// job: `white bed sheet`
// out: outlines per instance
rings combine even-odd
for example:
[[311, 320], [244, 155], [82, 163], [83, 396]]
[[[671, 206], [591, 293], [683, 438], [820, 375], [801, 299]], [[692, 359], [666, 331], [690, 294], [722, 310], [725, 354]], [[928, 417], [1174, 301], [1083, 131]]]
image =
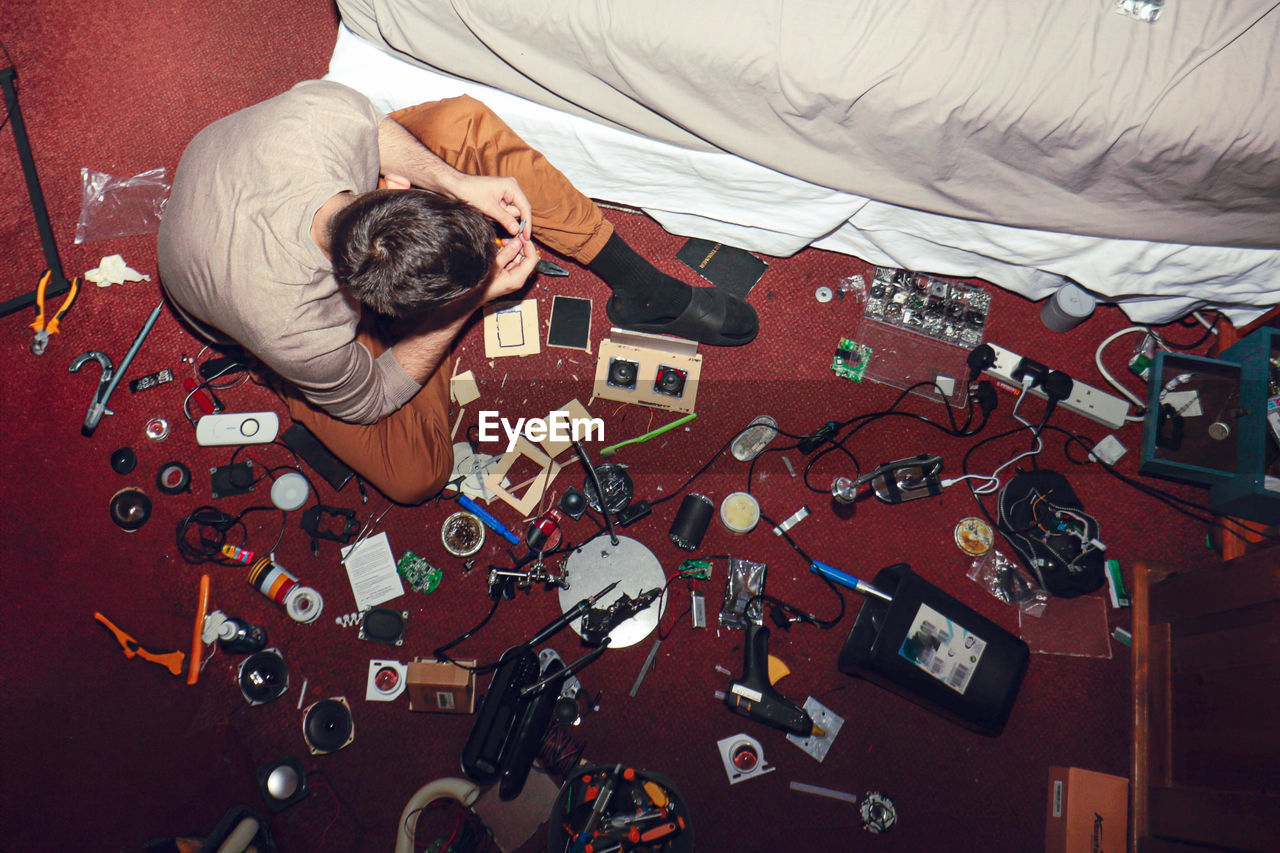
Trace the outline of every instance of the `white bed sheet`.
[[1117, 303], [1134, 322], [1161, 324], [1205, 306], [1219, 308], [1236, 324], [1245, 323], [1280, 301], [1280, 251], [1197, 246], [1096, 238], [1016, 228], [937, 215], [874, 201], [804, 182], [727, 153], [688, 150], [557, 111], [493, 88], [408, 64], [341, 26], [327, 77], [365, 93], [384, 111], [465, 93], [484, 102], [590, 197], [642, 209], [673, 234], [712, 240], [770, 256], [785, 257], [810, 246], [852, 255], [873, 264], [896, 266], [948, 276], [979, 278], [1035, 300], [1048, 297], [1070, 278], [1096, 294], [1101, 301]]

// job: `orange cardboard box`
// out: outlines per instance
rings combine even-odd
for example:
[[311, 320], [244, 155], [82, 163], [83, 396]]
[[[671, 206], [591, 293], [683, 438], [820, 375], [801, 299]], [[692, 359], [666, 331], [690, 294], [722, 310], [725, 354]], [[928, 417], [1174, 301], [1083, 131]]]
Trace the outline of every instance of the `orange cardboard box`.
[[[407, 665], [406, 687], [409, 697], [410, 711], [470, 714], [474, 712], [475, 696], [475, 673], [471, 670], [441, 662], [415, 660]], [[458, 661], [463, 664], [474, 666], [476, 661]]]
[[1046, 819], [1046, 853], [1125, 853], [1127, 848], [1128, 824], [1129, 779], [1073, 767], [1052, 766], [1049, 770], [1048, 800]]

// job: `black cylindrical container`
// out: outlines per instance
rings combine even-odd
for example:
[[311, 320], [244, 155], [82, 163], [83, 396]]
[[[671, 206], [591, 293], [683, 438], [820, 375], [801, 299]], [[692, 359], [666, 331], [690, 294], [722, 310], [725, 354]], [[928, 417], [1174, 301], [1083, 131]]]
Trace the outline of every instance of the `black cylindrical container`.
[[699, 546], [715, 513], [715, 504], [710, 498], [697, 492], [686, 495], [668, 533], [673, 543], [682, 550], [693, 551]]

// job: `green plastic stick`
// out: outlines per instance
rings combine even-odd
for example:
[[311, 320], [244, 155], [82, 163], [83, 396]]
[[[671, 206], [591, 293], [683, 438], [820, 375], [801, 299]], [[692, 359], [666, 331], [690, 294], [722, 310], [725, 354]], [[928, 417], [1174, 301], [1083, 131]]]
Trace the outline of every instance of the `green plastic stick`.
[[642, 443], [689, 422], [698, 416], [695, 411], [668, 424], [641, 435], [604, 448], [600, 452], [602, 457], [610, 457], [620, 448], [631, 444]]

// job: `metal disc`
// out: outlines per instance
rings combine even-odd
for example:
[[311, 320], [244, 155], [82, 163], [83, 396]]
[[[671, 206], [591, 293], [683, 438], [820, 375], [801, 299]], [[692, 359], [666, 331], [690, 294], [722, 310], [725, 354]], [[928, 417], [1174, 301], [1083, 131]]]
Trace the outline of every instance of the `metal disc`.
[[[571, 585], [569, 589], [561, 588], [558, 593], [562, 612], [566, 612], [583, 599], [592, 596], [614, 581], [620, 582], [611, 592], [595, 604], [595, 608], [606, 608], [624, 594], [634, 599], [647, 590], [664, 587], [666, 578], [660, 561], [646, 546], [631, 537], [618, 536], [618, 545], [614, 547], [606, 533], [593, 539], [569, 554], [564, 565]], [[644, 610], [616, 627], [610, 634], [610, 648], [624, 648], [642, 641], [657, 625], [662, 603], [660, 598]], [[572, 629], [581, 636], [579, 619], [570, 624]]]

